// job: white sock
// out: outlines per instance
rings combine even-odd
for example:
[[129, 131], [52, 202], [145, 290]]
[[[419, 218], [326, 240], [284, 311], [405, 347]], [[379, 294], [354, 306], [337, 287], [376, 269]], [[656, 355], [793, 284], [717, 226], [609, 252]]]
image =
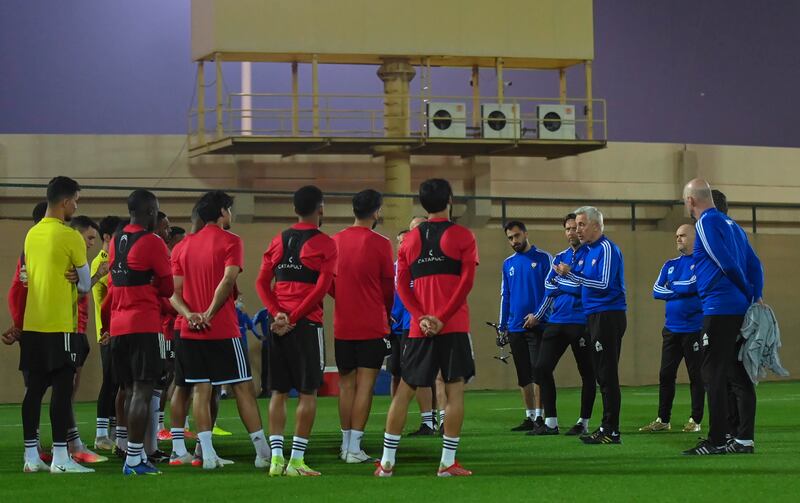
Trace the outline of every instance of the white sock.
[[25, 447], [25, 451], [24, 458], [26, 462], [35, 462], [39, 459], [38, 446], [38, 442], [35, 438], [31, 440], [25, 440], [24, 443]]
[[142, 455], [144, 447], [143, 443], [137, 443], [129, 442], [128, 447], [126, 460], [126, 464], [131, 467], [138, 465], [142, 462]]
[[84, 446], [80, 438], [79, 432], [77, 427], [74, 427], [67, 430], [67, 441], [68, 445], [71, 450], [79, 450]]
[[116, 426], [116, 440], [117, 446], [120, 450], [127, 451], [127, 427], [123, 426]]
[[534, 411], [535, 415], [535, 418], [538, 418], [543, 416], [543, 409], [539, 408], [536, 408]]
[[531, 420], [535, 420], [536, 416], [535, 413], [535, 409], [526, 409], [526, 418], [528, 418]]
[[204, 459], [213, 459], [217, 457], [217, 455], [214, 449], [212, 441], [212, 431], [204, 431], [202, 432], [198, 432], [197, 435], [200, 442], [202, 450], [202, 455]]
[[150, 408], [150, 416], [146, 431], [145, 442], [145, 453], [154, 453], [158, 448], [159, 415], [159, 407], [161, 396], [161, 390], [154, 390], [151, 397]]
[[430, 429], [434, 429], [434, 414], [432, 410], [421, 412], [421, 422], [425, 425], [429, 427]]
[[350, 435], [348, 451], [352, 453], [357, 453], [361, 452], [361, 441], [364, 435], [364, 431], [352, 430]]
[[444, 424], [446, 415], [445, 410], [440, 410], [438, 415], [439, 419], [438, 420], [439, 428], [442, 429], [444, 428]]
[[545, 419], [545, 423], [546, 427], [551, 428], [557, 428], [558, 426], [558, 422], [557, 417], [549, 417]]
[[63, 465], [69, 462], [70, 458], [67, 448], [66, 442], [62, 443], [58, 443], [54, 442], [52, 452], [53, 457], [52, 464]]
[[347, 451], [349, 444], [352, 430], [345, 430], [341, 429], [342, 436], [342, 440], [340, 450], [343, 452], [347, 452]]
[[381, 466], [394, 466], [396, 462], [396, 452], [402, 435], [393, 435], [385, 432], [384, 437], [384, 447], [381, 462]]
[[754, 441], [752, 440], [741, 440], [737, 438], [738, 439], [735, 439], [736, 442], [744, 446], [754, 446]]
[[265, 437], [263, 429], [249, 434], [251, 440], [254, 446], [257, 455], [262, 458], [267, 459], [271, 457], [270, 448]]
[[587, 418], [579, 418], [577, 422], [578, 424], [582, 424], [583, 426], [583, 427], [588, 429], [589, 425], [589, 419]]
[[304, 460], [304, 454], [307, 448], [308, 444], [308, 439], [302, 438], [294, 435], [292, 443], [291, 460]]
[[269, 435], [269, 443], [271, 450], [272, 457], [276, 457], [283, 458], [284, 456], [283, 447], [284, 449], [284, 437], [281, 435]]
[[185, 441], [185, 434], [183, 428], [171, 428], [172, 444], [172, 452], [178, 456], [184, 456], [189, 453], [186, 448]]
[[443, 447], [441, 461], [441, 466], [446, 467], [452, 466], [455, 462], [455, 457], [458, 446], [461, 437], [449, 437], [445, 435], [443, 437]]
[[107, 418], [101, 418], [99, 416], [96, 420], [96, 438], [108, 437], [109, 419]]
[[160, 431], [164, 429], [165, 429], [164, 421], [165, 413], [161, 411], [159, 411], [158, 416], [158, 430]]

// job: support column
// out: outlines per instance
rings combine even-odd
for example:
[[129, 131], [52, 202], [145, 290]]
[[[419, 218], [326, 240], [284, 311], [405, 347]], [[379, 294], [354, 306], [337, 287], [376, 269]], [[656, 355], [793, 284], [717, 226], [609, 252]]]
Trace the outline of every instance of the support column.
[[592, 140], [593, 138], [593, 113], [592, 90], [592, 61], [588, 59], [585, 63], [586, 85], [586, 114], [587, 126], [587, 139]]
[[319, 94], [318, 71], [318, 56], [313, 54], [312, 61], [312, 136], [319, 136]]
[[497, 99], [499, 104], [503, 104], [504, 100], [504, 89], [503, 66], [503, 58], [497, 58], [496, 63], [497, 85]]
[[241, 62], [241, 91], [242, 95], [241, 102], [241, 106], [242, 110], [241, 115], [241, 125], [240, 127], [242, 135], [252, 135], [253, 131], [252, 130], [252, 83], [251, 62]]
[[[463, 158], [462, 161], [469, 170], [469, 177], [465, 184], [465, 191], [466, 195], [480, 196], [486, 196], [491, 195], [491, 162], [489, 157], [483, 156], [475, 157]], [[459, 219], [459, 223], [471, 227], [485, 227], [491, 218], [492, 202], [489, 200], [468, 200], [466, 206], [465, 214]]]
[[224, 133], [223, 120], [223, 76], [220, 55], [219, 53], [215, 54], [216, 78], [216, 102], [215, 106], [216, 114], [216, 137], [219, 138], [223, 137]]
[[567, 94], [566, 70], [562, 68], [563, 69], [559, 69], [559, 95], [561, 104], [566, 104]]
[[291, 122], [292, 136], [296, 138], [299, 134], [299, 121], [298, 117], [299, 113], [299, 97], [298, 66], [298, 62], [292, 62], [291, 66], [292, 78], [292, 113]]
[[200, 145], [205, 144], [205, 88], [204, 65], [204, 61], [200, 60], [198, 64], [197, 93], [198, 127], [198, 140]]
[[[377, 74], [384, 84], [384, 133], [386, 137], [404, 138], [410, 136], [409, 84], [416, 72], [407, 59], [386, 59], [378, 70]], [[411, 178], [410, 155], [404, 147], [387, 147], [381, 151], [385, 159], [385, 189], [386, 193], [407, 194], [411, 192]], [[385, 202], [383, 214], [386, 227], [395, 230], [405, 227], [412, 214], [413, 200], [405, 198], [388, 198]]]
[[472, 83], [472, 96], [473, 100], [472, 109], [473, 110], [472, 117], [472, 126], [476, 128], [480, 126], [481, 119], [480, 100], [479, 68], [477, 65], [473, 65], [472, 70], [471, 85]]

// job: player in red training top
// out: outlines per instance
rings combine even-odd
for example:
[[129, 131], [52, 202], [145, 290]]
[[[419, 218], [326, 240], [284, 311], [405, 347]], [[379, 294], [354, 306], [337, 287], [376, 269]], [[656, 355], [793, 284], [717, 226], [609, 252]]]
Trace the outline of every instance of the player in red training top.
[[155, 194], [145, 190], [136, 190], [127, 198], [131, 221], [114, 238], [109, 249], [110, 276], [108, 296], [104, 304], [103, 325], [111, 335], [112, 366], [119, 385], [125, 389], [128, 437], [126, 460], [122, 470], [125, 475], [148, 475], [160, 473], [148, 460], [144, 448], [144, 439], [151, 412], [151, 399], [156, 383], [163, 373], [166, 355], [158, 335], [161, 329], [161, 298], [171, 297], [174, 289], [167, 248], [162, 239], [154, 234], [159, 206]]
[[392, 245], [389, 239], [373, 231], [379, 219], [383, 198], [379, 192], [369, 189], [360, 192], [353, 197], [354, 224], [333, 236], [338, 252], [338, 262], [331, 294], [336, 298], [334, 316], [335, 356], [339, 374], [339, 412], [342, 434], [341, 459], [348, 463], [375, 462], [361, 449], [361, 442], [370, 411], [375, 382], [386, 355], [392, 350], [387, 338], [390, 332], [389, 322], [394, 296], [394, 270]]
[[[323, 214], [323, 195], [319, 187], [305, 186], [295, 192], [293, 198], [295, 212], [299, 218], [299, 222], [275, 237], [264, 254], [261, 268], [256, 285], [258, 293], [273, 320], [270, 329], [269, 382], [272, 395], [270, 402], [270, 445], [273, 451], [269, 475], [318, 476], [319, 472], [310, 469], [304, 462], [304, 455], [316, 413], [316, 393], [321, 384], [325, 365], [322, 300], [330, 288], [336, 268], [337, 258], [336, 243], [319, 229]], [[283, 454], [283, 434], [286, 418], [286, 401], [291, 388], [298, 390], [300, 395], [296, 413], [295, 434], [293, 438], [291, 460], [286, 464]]]
[[417, 387], [432, 385], [437, 373], [441, 371], [448, 400], [444, 425], [443, 448], [438, 476], [469, 476], [471, 472], [463, 468], [455, 459], [464, 413], [463, 397], [465, 384], [476, 374], [469, 330], [469, 316], [467, 297], [473, 285], [478, 259], [475, 238], [469, 230], [450, 221], [448, 217], [452, 204], [452, 188], [444, 179], [430, 179], [420, 184], [419, 199], [429, 218], [406, 236], [398, 254], [397, 288], [400, 296], [411, 316], [410, 332], [402, 352], [402, 378], [391, 404], [386, 423], [383, 455], [374, 475], [383, 477], [392, 476], [396, 452], [407, 416], [408, 406]]
[[235, 310], [235, 287], [237, 278], [243, 269], [243, 245], [240, 237], [228, 231], [231, 226], [233, 198], [222, 191], [211, 191], [202, 196], [196, 207], [197, 213], [204, 226], [186, 242], [181, 253], [176, 253], [172, 265], [176, 288], [172, 304], [185, 321], [181, 326], [179, 357], [185, 383], [193, 384], [194, 414], [201, 445], [204, 469], [216, 469], [227, 463], [217, 455], [212, 442], [213, 421], [211, 415], [212, 386], [227, 384], [233, 387], [240, 416], [256, 449], [255, 464], [257, 468], [266, 468], [269, 462], [270, 452], [263, 430], [254, 390], [249, 362], [239, 339], [238, 319]]

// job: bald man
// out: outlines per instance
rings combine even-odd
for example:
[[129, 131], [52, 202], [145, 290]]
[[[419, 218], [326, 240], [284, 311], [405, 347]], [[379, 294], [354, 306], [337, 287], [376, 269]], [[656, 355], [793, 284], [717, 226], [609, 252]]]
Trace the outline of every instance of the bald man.
[[[703, 314], [703, 335], [701, 341], [703, 352], [702, 376], [708, 396], [709, 414], [709, 437], [694, 447], [683, 452], [687, 455], [736, 454], [752, 454], [754, 450], [754, 427], [756, 407], [755, 389], [742, 364], [737, 358], [739, 346], [737, 339], [746, 311], [753, 302], [761, 303], [764, 277], [760, 261], [750, 245], [743, 229], [732, 219], [715, 208], [709, 183], [702, 179], [694, 179], [685, 186], [683, 196], [686, 209], [695, 219], [697, 236], [693, 250], [697, 290], [702, 304]], [[740, 423], [734, 438], [725, 438], [728, 431], [728, 399], [727, 388], [729, 384], [736, 397]]]
[[683, 428], [683, 432], [700, 432], [705, 398], [701, 373], [702, 358], [701, 339], [703, 315], [701, 302], [697, 290], [693, 252], [695, 230], [690, 224], [684, 224], [677, 229], [675, 237], [677, 250], [681, 255], [665, 262], [653, 287], [653, 298], [666, 302], [665, 323], [662, 333], [661, 368], [659, 376], [659, 408], [656, 420], [641, 428], [640, 432], [652, 432], [667, 431], [671, 429], [671, 413], [675, 392], [675, 383], [679, 364], [684, 360], [689, 374], [691, 397], [691, 416]]

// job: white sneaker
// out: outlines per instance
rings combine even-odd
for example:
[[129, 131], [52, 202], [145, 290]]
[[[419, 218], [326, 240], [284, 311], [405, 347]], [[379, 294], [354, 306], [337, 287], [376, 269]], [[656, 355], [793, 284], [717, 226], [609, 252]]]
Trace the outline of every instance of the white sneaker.
[[169, 465], [174, 466], [187, 466], [192, 465], [193, 458], [192, 454], [187, 453], [181, 456], [178, 455], [173, 451], [170, 456]]
[[350, 452], [346, 452], [345, 462], [349, 464], [370, 463], [374, 463], [378, 461], [376, 458], [373, 458], [368, 455], [362, 450], [356, 453]]
[[347, 451], [343, 449], [340, 449], [340, 453], [339, 457], [341, 461], [346, 461], [347, 455]]
[[255, 468], [260, 469], [264, 469], [270, 467], [271, 462], [271, 458], [265, 458], [258, 455], [257, 454], [254, 462]]
[[215, 457], [213, 458], [203, 458], [203, 462], [202, 467], [205, 470], [211, 470], [224, 467], [219, 457]]
[[37, 458], [33, 461], [24, 461], [23, 473], [32, 473], [42, 471], [49, 471], [50, 466], [43, 462], [40, 458]]
[[85, 467], [77, 463], [74, 460], [70, 459], [68, 461], [63, 463], [59, 463], [53, 462], [50, 467], [50, 473], [54, 474], [73, 473], [92, 473], [96, 470], [89, 468]]
[[231, 465], [235, 463], [233, 460], [222, 458], [218, 456], [217, 458], [220, 463], [224, 466], [225, 465]]

